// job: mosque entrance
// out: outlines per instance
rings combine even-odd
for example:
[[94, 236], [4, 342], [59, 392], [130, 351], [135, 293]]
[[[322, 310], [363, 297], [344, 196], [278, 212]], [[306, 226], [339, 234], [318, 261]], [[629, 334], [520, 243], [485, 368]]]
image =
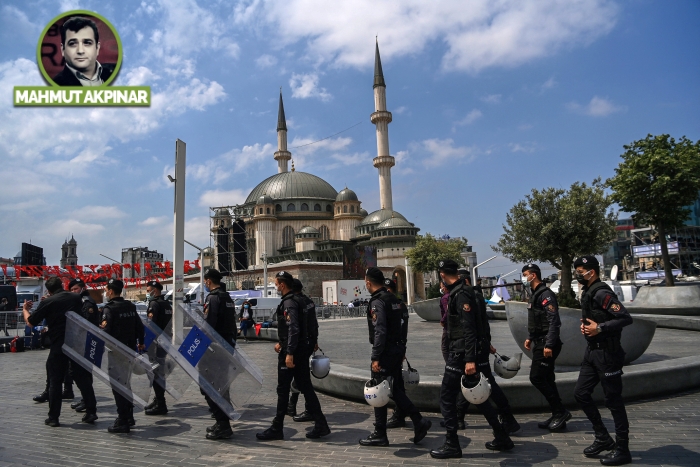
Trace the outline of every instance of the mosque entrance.
[[401, 298], [405, 303], [407, 299], [407, 288], [406, 273], [404, 269], [400, 267], [396, 267], [392, 273], [392, 279], [396, 282], [397, 286], [397, 293]]

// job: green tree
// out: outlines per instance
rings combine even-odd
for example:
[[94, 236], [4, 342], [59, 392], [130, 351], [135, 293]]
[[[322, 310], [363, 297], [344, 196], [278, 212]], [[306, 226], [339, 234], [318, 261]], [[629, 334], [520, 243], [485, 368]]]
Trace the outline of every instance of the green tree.
[[437, 271], [440, 260], [451, 259], [463, 265], [464, 261], [460, 254], [463, 249], [467, 246], [467, 240], [463, 238], [452, 238], [448, 240], [439, 239], [428, 233], [426, 235], [417, 237], [416, 246], [406, 251], [405, 256], [408, 258], [410, 267], [416, 271], [423, 273]]
[[697, 199], [700, 188], [700, 141], [694, 143], [684, 136], [678, 141], [666, 134], [655, 136], [649, 134], [646, 138], [624, 146], [625, 152], [620, 156], [623, 160], [615, 170], [616, 175], [607, 180], [607, 184], [613, 191], [612, 198], [624, 211], [636, 213], [635, 221], [654, 226], [658, 232], [667, 286], [673, 286], [674, 282], [667, 244], [666, 234], [674, 228], [682, 226], [688, 218], [690, 211], [688, 207]]
[[609, 208], [612, 203], [611, 198], [604, 193], [604, 187], [599, 177], [589, 187], [584, 183], [575, 182], [568, 190], [553, 188], [547, 188], [540, 191], [533, 189], [531, 193], [512, 207], [507, 215], [503, 233], [498, 242], [492, 249], [514, 262], [525, 263], [535, 261], [548, 263], [561, 271], [561, 285], [560, 292], [562, 296], [573, 295], [571, 288], [573, 260], [578, 256], [603, 253], [615, 235], [616, 215]]

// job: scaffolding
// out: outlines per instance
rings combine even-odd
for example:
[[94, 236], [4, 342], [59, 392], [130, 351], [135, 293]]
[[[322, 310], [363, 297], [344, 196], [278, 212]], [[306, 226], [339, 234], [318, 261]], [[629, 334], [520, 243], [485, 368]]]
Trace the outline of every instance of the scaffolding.
[[213, 253], [212, 260], [212, 266], [220, 271], [225, 278], [226, 285], [228, 290], [248, 289], [254, 289], [256, 285], [254, 271], [249, 269], [249, 265], [254, 263], [251, 257], [255, 251], [255, 241], [254, 237], [249, 238], [246, 219], [252, 219], [252, 207], [247, 207], [243, 205], [209, 207], [210, 227], [210, 246]]

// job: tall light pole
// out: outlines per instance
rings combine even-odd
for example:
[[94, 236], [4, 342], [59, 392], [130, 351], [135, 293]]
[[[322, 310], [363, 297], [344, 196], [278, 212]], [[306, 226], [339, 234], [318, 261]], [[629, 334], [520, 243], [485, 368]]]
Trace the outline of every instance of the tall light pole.
[[199, 251], [200, 259], [200, 304], [204, 306], [204, 290], [203, 285], [204, 279], [203, 262], [204, 258], [203, 253], [203, 249], [198, 247], [185, 239], [184, 242], [188, 244], [193, 247]]
[[494, 256], [480, 263], [473, 267], [471, 273], [474, 283], [476, 283], [477, 279], [477, 271], [479, 267], [485, 264], [498, 257], [499, 256]]
[[173, 344], [176, 345], [182, 339], [183, 327], [183, 313], [180, 307], [183, 303], [184, 275], [184, 232], [185, 210], [185, 177], [186, 155], [186, 145], [182, 140], [176, 139], [175, 162], [175, 178], [168, 176], [171, 182], [175, 183], [174, 198], [174, 222], [173, 277]]

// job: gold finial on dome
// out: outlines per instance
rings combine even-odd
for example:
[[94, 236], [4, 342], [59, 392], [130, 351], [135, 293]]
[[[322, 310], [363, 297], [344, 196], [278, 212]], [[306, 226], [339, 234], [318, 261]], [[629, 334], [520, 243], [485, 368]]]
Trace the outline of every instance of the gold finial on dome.
[[294, 161], [292, 158], [292, 172], [296, 171], [295, 170]]

